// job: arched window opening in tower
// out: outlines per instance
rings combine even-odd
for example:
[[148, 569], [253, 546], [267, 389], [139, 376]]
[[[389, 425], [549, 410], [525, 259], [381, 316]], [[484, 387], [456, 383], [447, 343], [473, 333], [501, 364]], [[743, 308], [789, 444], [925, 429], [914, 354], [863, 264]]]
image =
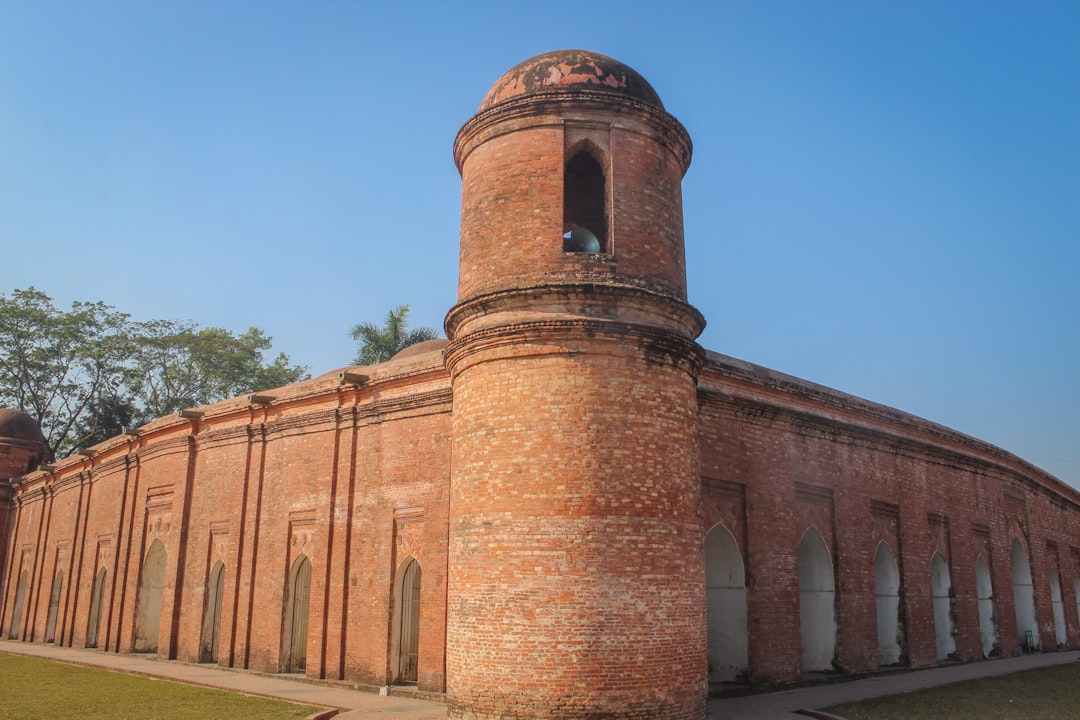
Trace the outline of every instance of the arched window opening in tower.
[[564, 223], [563, 248], [565, 252], [594, 253], [609, 252], [607, 239], [608, 227], [605, 179], [602, 167], [589, 152], [582, 150], [574, 155], [566, 164], [564, 175]]

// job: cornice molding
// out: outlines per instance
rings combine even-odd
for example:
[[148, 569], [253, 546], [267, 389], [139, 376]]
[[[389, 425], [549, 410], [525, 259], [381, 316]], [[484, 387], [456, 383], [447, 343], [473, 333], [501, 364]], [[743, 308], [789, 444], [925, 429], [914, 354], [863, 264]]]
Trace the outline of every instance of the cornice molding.
[[247, 442], [250, 435], [249, 428], [251, 424], [243, 423], [200, 432], [196, 436], [200, 448], [206, 448], [228, 444], [234, 444], [240, 442]]
[[444, 352], [444, 357], [448, 357], [463, 329], [469, 334], [466, 324], [477, 318], [487, 318], [501, 312], [527, 313], [535, 318], [558, 315], [601, 321], [620, 320], [642, 325], [657, 325], [677, 329], [692, 338], [697, 338], [704, 329], [706, 323], [703, 315], [687, 302], [666, 292], [627, 280], [618, 282], [606, 278], [597, 283], [588, 278], [576, 278], [568, 282], [552, 282], [492, 291], [468, 298], [451, 308], [443, 321], [450, 342]]
[[609, 341], [631, 351], [644, 352], [654, 362], [680, 368], [695, 377], [704, 359], [704, 352], [696, 342], [668, 330], [639, 324], [592, 318], [548, 319], [507, 324], [470, 333], [451, 341], [445, 352], [446, 364], [453, 379], [466, 367], [483, 360], [483, 356], [493, 350], [508, 348], [520, 350], [522, 355], [535, 356], [538, 346], [545, 346], [543, 354], [558, 355], [571, 355], [588, 353], [598, 342]]
[[185, 433], [158, 440], [148, 442], [134, 453], [140, 462], [145, 462], [158, 455], [175, 453], [180, 452], [187, 452], [190, 445], [190, 433]]
[[[1060, 506], [1080, 510], [1080, 499], [1069, 497], [1043, 481], [1040, 473], [1024, 474], [1010, 464], [1029, 465], [997, 447], [982, 444], [973, 438], [958, 434], [954, 438], [943, 432], [926, 433], [921, 425], [909, 427], [909, 432], [924, 434], [925, 439], [816, 413], [808, 409], [791, 407], [714, 388], [699, 388], [698, 395], [702, 407], [738, 423], [768, 428], [782, 423], [786, 431], [835, 443], [847, 443], [959, 470], [994, 477], [1003, 483], [1003, 495], [1008, 495], [1008, 487], [1022, 487], [1025, 492], [1036, 492]], [[890, 419], [889, 423], [900, 431], [906, 426], [900, 419]], [[957, 449], [957, 445], [970, 448], [970, 453]], [[881, 420], [882, 416], [872, 414], [874, 420]]]
[[692, 161], [693, 145], [689, 133], [678, 119], [661, 107], [617, 92], [607, 92], [598, 88], [583, 92], [580, 88], [569, 90], [550, 89], [505, 100], [478, 112], [461, 127], [454, 141], [453, 152], [457, 169], [461, 172], [468, 155], [478, 146], [492, 139], [512, 132], [539, 127], [558, 127], [569, 121], [590, 120], [626, 130], [631, 129], [631, 123], [639, 123], [672, 152], [681, 164], [684, 175]]

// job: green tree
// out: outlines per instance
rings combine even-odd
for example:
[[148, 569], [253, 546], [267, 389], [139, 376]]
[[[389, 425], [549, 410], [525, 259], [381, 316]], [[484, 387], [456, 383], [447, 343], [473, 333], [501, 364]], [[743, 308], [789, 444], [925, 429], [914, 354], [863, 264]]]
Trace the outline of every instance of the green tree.
[[129, 317], [100, 302], [92, 303], [74, 302], [70, 311], [60, 311], [46, 293], [31, 288], [13, 291], [10, 297], [0, 294], [0, 405], [19, 408], [37, 419], [43, 430], [52, 455], [64, 456], [79, 445], [78, 425], [92, 409], [94, 402], [118, 396], [125, 378], [126, 362], [132, 351]]
[[291, 365], [288, 356], [281, 352], [270, 365], [264, 363], [264, 352], [271, 347], [271, 339], [255, 326], [238, 336], [222, 328], [199, 328], [195, 323], [158, 320], [138, 324], [138, 342], [127, 384], [128, 391], [139, 400], [142, 416], [147, 419], [244, 394], [286, 385], [307, 377], [306, 367]]
[[38, 420], [54, 457], [64, 457], [77, 448], [91, 445], [118, 434], [121, 430], [191, 406], [207, 404], [238, 395], [283, 386], [307, 377], [306, 368], [292, 364], [283, 352], [267, 363], [263, 354], [271, 348], [271, 339], [255, 326], [238, 336], [222, 328], [201, 328], [191, 322], [165, 321], [136, 322], [104, 303], [75, 302], [69, 311], [58, 309], [48, 295], [32, 287], [0, 296], [0, 407], [17, 407]]
[[437, 330], [427, 327], [409, 330], [407, 320], [410, 306], [404, 303], [388, 313], [384, 325], [380, 326], [373, 323], [359, 323], [350, 330], [350, 337], [359, 343], [353, 363], [357, 365], [369, 365], [387, 361], [398, 352], [411, 345], [437, 338]]
[[126, 428], [134, 427], [139, 424], [138, 419], [140, 414], [132, 398], [118, 395], [99, 397], [92, 400], [88, 408], [76, 425], [72, 444], [76, 447], [88, 447], [104, 441], [121, 433]]

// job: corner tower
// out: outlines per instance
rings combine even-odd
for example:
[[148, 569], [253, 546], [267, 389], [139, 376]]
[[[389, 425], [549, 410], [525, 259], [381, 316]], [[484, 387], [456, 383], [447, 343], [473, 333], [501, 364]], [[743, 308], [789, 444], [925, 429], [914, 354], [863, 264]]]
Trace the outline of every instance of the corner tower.
[[691, 158], [690, 138], [647, 82], [629, 67], [595, 52], [561, 51], [528, 59], [502, 76], [455, 139], [455, 159], [464, 180], [458, 302], [445, 319], [454, 399], [448, 582], [447, 696], [450, 718], [617, 718], [695, 720], [704, 719], [707, 672], [696, 387], [703, 317], [687, 303], [680, 184]]
[[0, 408], [0, 584], [5, 576], [4, 574], [12, 516], [13, 489], [11, 483], [13, 479], [32, 471], [48, 459], [48, 447], [40, 425], [28, 414], [17, 409]]

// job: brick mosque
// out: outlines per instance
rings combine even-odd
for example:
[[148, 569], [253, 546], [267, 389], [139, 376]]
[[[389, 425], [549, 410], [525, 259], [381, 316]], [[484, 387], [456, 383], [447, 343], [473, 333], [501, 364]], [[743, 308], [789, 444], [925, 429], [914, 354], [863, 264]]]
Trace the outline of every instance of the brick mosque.
[[624, 64], [593, 52], [561, 51], [530, 59], [502, 75], [455, 138], [454, 155], [463, 180], [458, 301], [445, 318], [446, 339], [421, 343], [376, 366], [347, 368], [299, 383], [166, 416], [53, 464], [46, 464], [43, 436], [33, 419], [15, 410], [0, 416], [0, 538], [4, 543], [0, 628], [4, 638], [323, 678], [445, 697], [450, 718], [640, 718], [702, 720], [708, 691], [730, 684], [784, 684], [826, 673], [853, 674], [1080, 646], [1080, 492], [1002, 449], [917, 417], [699, 347], [704, 318], [687, 301], [680, 185], [691, 159], [691, 139], [646, 80]]

